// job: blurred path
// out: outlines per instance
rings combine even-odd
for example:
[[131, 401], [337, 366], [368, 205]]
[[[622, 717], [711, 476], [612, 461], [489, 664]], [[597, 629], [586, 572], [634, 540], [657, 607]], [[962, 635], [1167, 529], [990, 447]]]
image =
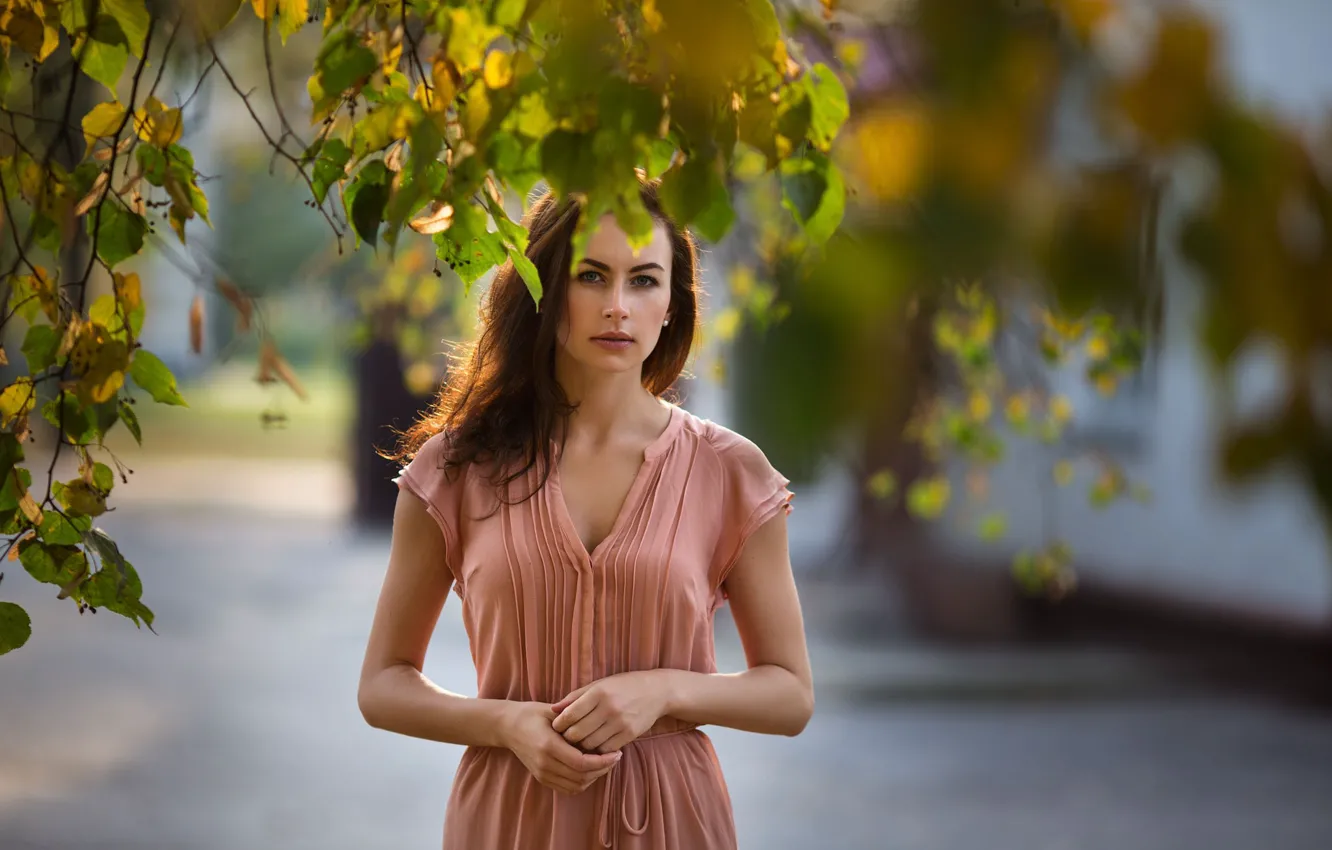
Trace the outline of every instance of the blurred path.
[[[458, 748], [394, 736], [365, 726], [355, 706], [356, 676], [388, 549], [387, 534], [357, 535], [318, 503], [336, 504], [335, 492], [298, 499], [305, 509], [260, 518], [241, 493], [207, 487], [191, 496], [181, 491], [173, 509], [131, 498], [104, 524], [139, 568], [158, 619], [156, 637], [110, 614], [80, 616], [10, 562], [4, 590], [34, 614], [34, 635], [28, 647], [0, 660], [0, 848], [7, 850], [167, 850], [435, 848]], [[1101, 650], [959, 650], [916, 644], [884, 630], [849, 629], [885, 604], [871, 588], [805, 580], [802, 589], [819, 690], [816, 717], [803, 735], [790, 739], [711, 730], [731, 787], [742, 848], [956, 850], [1193, 850], [1327, 850], [1332, 840], [1332, 719], [1191, 689], [1146, 660]], [[472, 693], [472, 670], [455, 597], [449, 599], [425, 671], [444, 687]], [[740, 670], [744, 660], [730, 623], [719, 619], [720, 664]], [[257, 507], [283, 503], [271, 489]]]

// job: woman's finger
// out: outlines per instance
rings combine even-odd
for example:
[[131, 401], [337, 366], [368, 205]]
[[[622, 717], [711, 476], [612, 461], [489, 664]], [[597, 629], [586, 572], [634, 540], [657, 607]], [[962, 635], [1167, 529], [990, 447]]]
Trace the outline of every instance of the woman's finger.
[[561, 763], [581, 776], [589, 772], [595, 771], [614, 763], [611, 759], [619, 757], [612, 754], [585, 753], [558, 736], [554, 736], [550, 754]]
[[557, 715], [585, 693], [593, 686], [589, 684], [575, 690], [556, 703], [552, 705], [552, 708]]
[[580, 743], [586, 738], [604, 726], [608, 719], [607, 713], [599, 707], [563, 731], [563, 737], [571, 743], [579, 744], [585, 750], [589, 748]]
[[562, 733], [596, 708], [598, 701], [595, 693], [584, 693], [559, 712], [552, 723], [552, 727], [557, 732]]
[[592, 752], [608, 752], [601, 747], [611, 740], [624, 729], [617, 724], [607, 722], [586, 736], [579, 742], [579, 746], [585, 751]]
[[629, 730], [622, 730], [608, 741], [602, 744], [599, 748], [600, 752], [608, 754], [614, 753], [623, 750], [624, 747], [637, 740], [637, 736], [633, 735]]

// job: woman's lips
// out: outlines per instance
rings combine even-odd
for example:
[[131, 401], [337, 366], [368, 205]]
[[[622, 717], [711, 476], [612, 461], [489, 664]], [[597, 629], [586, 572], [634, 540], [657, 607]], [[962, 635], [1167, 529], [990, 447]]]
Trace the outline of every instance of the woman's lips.
[[592, 341], [596, 344], [608, 350], [617, 351], [621, 351], [626, 349], [632, 344], [632, 340], [627, 339], [607, 338], [593, 338]]

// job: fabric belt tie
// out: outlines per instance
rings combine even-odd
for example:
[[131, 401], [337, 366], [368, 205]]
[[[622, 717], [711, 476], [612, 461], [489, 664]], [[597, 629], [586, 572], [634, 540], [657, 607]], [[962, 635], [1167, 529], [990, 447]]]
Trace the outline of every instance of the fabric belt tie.
[[[624, 747], [620, 763], [604, 778], [599, 805], [599, 836], [601, 847], [610, 849], [616, 847], [620, 828], [634, 836], [642, 835], [648, 828], [653, 800], [660, 799], [659, 774], [655, 769], [655, 756], [644, 751], [650, 749], [639, 745], [645, 741], [694, 731], [698, 727], [690, 726], [685, 728], [643, 736]], [[641, 823], [633, 824], [628, 806], [630, 795], [642, 801]], [[617, 807], [619, 823], [615, 823]]]

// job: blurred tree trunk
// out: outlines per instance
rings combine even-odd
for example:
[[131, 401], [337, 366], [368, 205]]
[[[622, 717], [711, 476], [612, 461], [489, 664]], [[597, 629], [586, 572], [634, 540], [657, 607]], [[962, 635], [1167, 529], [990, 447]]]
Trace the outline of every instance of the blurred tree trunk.
[[380, 457], [375, 449], [391, 449], [396, 443], [396, 432], [408, 429], [428, 407], [431, 399], [417, 397], [408, 390], [404, 381], [402, 358], [396, 345], [392, 341], [376, 338], [354, 357], [353, 372], [355, 379], [355, 416], [352, 438], [355, 497], [353, 519], [359, 525], [365, 527], [391, 526], [398, 488], [391, 482], [399, 470], [399, 464]]

